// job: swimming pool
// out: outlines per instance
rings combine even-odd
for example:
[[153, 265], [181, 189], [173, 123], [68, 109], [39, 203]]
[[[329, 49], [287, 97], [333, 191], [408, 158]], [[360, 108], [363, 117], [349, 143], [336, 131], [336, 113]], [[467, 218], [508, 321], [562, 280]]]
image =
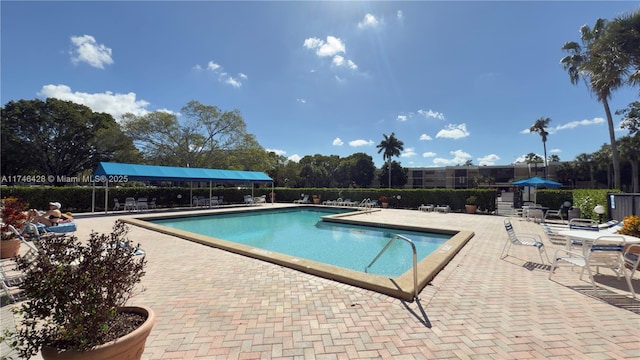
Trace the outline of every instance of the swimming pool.
[[[282, 211], [282, 207], [294, 207], [284, 205], [276, 208], [256, 207], [203, 211], [191, 214], [155, 215], [146, 215], [134, 218], [120, 218], [124, 222], [134, 225], [242, 255], [266, 261], [318, 276], [371, 290], [402, 299], [411, 301], [418, 292], [422, 290], [473, 236], [473, 232], [464, 230], [439, 229], [427, 226], [400, 225], [376, 222], [376, 213], [383, 217], [385, 213], [378, 210], [374, 215], [366, 215], [362, 212], [352, 211], [344, 214], [344, 209], [327, 209], [331, 215], [323, 216], [324, 222], [318, 223], [319, 215], [315, 214], [314, 225], [340, 228], [327, 243], [326, 247], [333, 249], [336, 238], [344, 237], [348, 233], [355, 233], [357, 237], [368, 231], [354, 225], [366, 225], [390, 233], [408, 233], [410, 238], [414, 236], [411, 232], [429, 232], [442, 235], [449, 238], [417, 264], [417, 280], [413, 275], [413, 267], [398, 276], [364, 273], [362, 267], [356, 270], [274, 250], [262, 248], [273, 237], [266, 234], [256, 243], [244, 244], [215, 236], [211, 236], [195, 233], [192, 229], [171, 227], [160, 223], [182, 218], [212, 223], [209, 216], [214, 213], [221, 217], [240, 218], [244, 228], [261, 229], [260, 223], [253, 220], [255, 215]], [[379, 261], [391, 252], [406, 252], [408, 257], [413, 257], [410, 248], [405, 248], [400, 240], [392, 248], [388, 249]], [[376, 246], [370, 246], [373, 255], [367, 259], [369, 263], [388, 241], [387, 238], [377, 240]], [[383, 273], [377, 263], [371, 268], [371, 272]], [[315, 208], [312, 206], [295, 206], [296, 211]], [[253, 217], [246, 217], [250, 212]], [[235, 231], [242, 234], [246, 231]], [[222, 230], [226, 227], [218, 225]]]
[[[404, 236], [412, 240], [416, 247], [418, 261], [422, 260], [450, 238], [450, 235], [338, 223], [322, 220], [322, 216], [339, 214], [344, 212], [330, 209], [304, 208], [290, 208], [286, 209], [232, 214], [214, 214], [206, 216], [152, 220], [153, 223], [206, 236], [227, 240], [253, 247], [363, 272], [368, 265], [392, 238], [397, 234]], [[413, 253], [409, 243], [402, 241], [395, 241], [367, 272], [383, 276], [397, 277], [413, 268]]]

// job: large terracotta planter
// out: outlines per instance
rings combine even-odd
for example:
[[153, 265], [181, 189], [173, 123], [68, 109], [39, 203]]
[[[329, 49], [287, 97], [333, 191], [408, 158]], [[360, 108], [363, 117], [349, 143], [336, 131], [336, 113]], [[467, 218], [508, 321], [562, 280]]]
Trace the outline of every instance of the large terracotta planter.
[[4, 259], [13, 257], [18, 255], [21, 243], [21, 240], [17, 238], [9, 240], [0, 240], [0, 258]]
[[473, 205], [467, 204], [466, 206], [465, 204], [466, 212], [469, 214], [475, 214], [477, 210], [478, 205]]
[[43, 359], [48, 360], [137, 360], [141, 359], [145, 346], [146, 340], [152, 329], [155, 322], [155, 316], [153, 312], [150, 308], [141, 306], [137, 307], [123, 307], [118, 310], [122, 312], [137, 313], [148, 318], [139, 328], [134, 331], [107, 344], [101, 345], [91, 350], [85, 352], [65, 351], [50, 347], [43, 347], [41, 351]]

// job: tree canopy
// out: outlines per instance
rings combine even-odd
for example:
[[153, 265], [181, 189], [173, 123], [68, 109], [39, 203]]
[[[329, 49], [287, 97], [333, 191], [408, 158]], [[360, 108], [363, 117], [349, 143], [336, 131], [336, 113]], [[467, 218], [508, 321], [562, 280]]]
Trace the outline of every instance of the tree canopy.
[[1, 170], [3, 175], [31, 175], [54, 176], [56, 180], [47, 182], [60, 183], [60, 177], [73, 177], [87, 169], [94, 169], [100, 161], [141, 162], [141, 156], [134, 146], [132, 141], [122, 133], [119, 126], [110, 114], [96, 113], [86, 106], [53, 98], [49, 98], [44, 101], [38, 99], [13, 101], [8, 102], [2, 110], [1, 120]]
[[158, 165], [234, 169], [241, 170], [264, 170], [270, 166], [264, 164], [268, 159], [266, 152], [258, 143], [253, 135], [247, 132], [245, 122], [238, 110], [222, 112], [217, 106], [207, 105], [193, 100], [181, 109], [181, 120], [175, 114], [158, 111], [139, 116], [130, 113], [123, 115], [123, 131], [134, 140], [135, 144], [141, 148], [147, 162]]

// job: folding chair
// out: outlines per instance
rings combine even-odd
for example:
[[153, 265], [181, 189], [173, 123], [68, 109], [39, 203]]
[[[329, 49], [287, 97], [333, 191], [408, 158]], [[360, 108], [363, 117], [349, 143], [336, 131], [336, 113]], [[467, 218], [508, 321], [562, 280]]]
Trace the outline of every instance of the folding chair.
[[509, 218], [506, 218], [504, 221], [505, 228], [507, 232], [508, 236], [505, 245], [501, 254], [501, 260], [507, 257], [509, 253], [510, 247], [513, 245], [522, 245], [531, 247], [535, 247], [538, 251], [542, 264], [546, 264], [542, 254], [548, 261], [546, 262], [550, 262], [543, 243], [542, 239], [539, 235], [535, 234], [522, 233], [516, 234], [512, 224]]

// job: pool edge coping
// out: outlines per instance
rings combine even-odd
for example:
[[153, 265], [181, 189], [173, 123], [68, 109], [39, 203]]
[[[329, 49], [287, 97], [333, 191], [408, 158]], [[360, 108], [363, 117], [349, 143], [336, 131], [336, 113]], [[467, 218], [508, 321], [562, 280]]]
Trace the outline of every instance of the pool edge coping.
[[[473, 231], [463, 230], [449, 230], [409, 226], [391, 223], [379, 224], [358, 219], [347, 219], [351, 215], [358, 215], [362, 212], [352, 212], [354, 213], [327, 215], [322, 217], [331, 219], [328, 221], [360, 225], [402, 229], [414, 231], [425, 231], [452, 235], [451, 239], [442, 244], [434, 252], [418, 262], [418, 290], [414, 289], [413, 273], [412, 269], [397, 277], [393, 278], [370, 274], [267, 250], [212, 237], [206, 236], [151, 223], [148, 220], [191, 216], [187, 215], [178, 216], [167, 214], [137, 218], [119, 218], [125, 223], [226, 251], [244, 256], [254, 258], [331, 280], [373, 291], [404, 300], [411, 301], [415, 300], [414, 295], [419, 293], [451, 260], [466, 244], [475, 235]], [[223, 211], [216, 214], [238, 212], [236, 211]], [[206, 215], [214, 215], [213, 212]]]

